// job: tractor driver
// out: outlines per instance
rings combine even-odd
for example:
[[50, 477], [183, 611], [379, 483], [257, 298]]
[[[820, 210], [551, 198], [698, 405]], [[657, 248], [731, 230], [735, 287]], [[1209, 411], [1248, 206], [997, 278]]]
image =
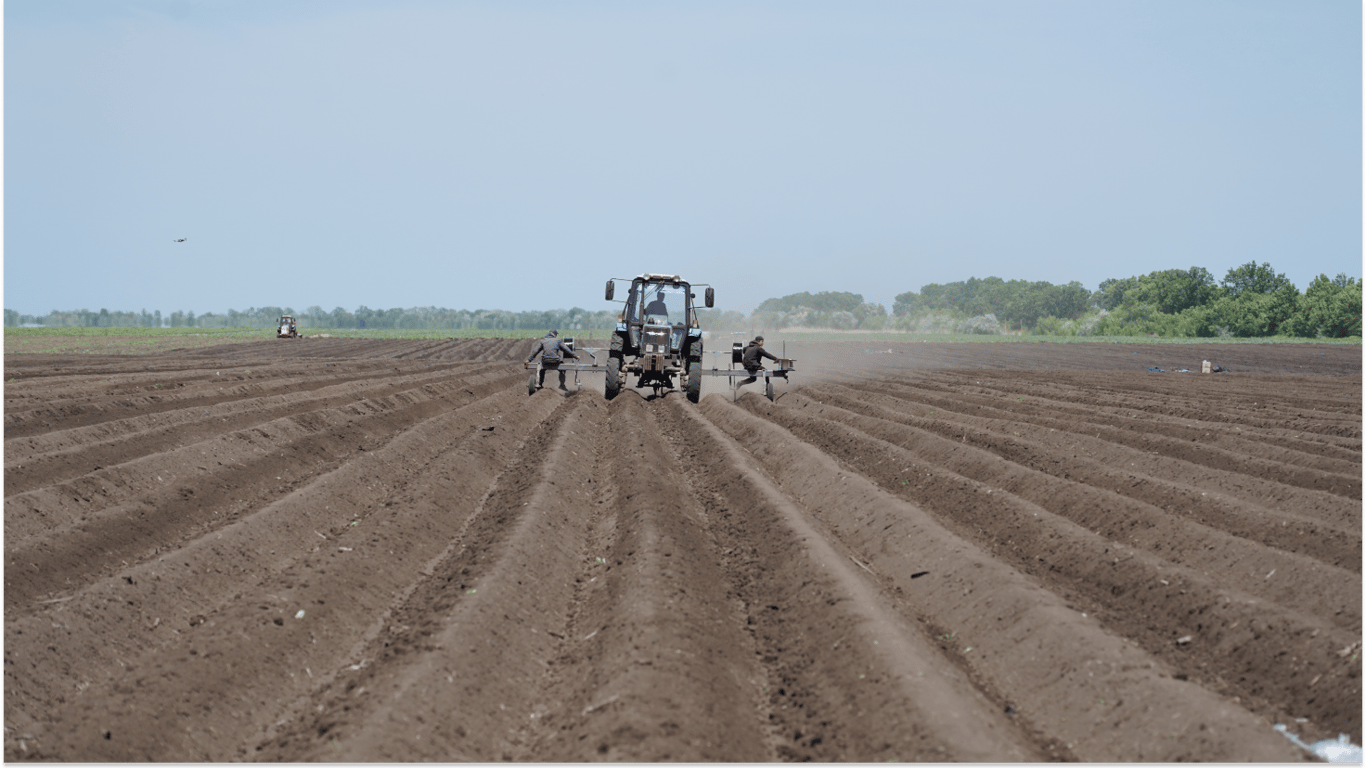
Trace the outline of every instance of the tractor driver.
[[657, 293], [655, 299], [648, 304], [643, 312], [646, 317], [652, 316], [661, 317], [667, 322], [668, 310], [665, 300], [665, 293], [663, 288], [660, 288]]
[[538, 383], [537, 390], [543, 388], [545, 375], [547, 369], [559, 371], [559, 389], [567, 392], [566, 381], [566, 372], [558, 369], [564, 357], [577, 359], [577, 355], [563, 342], [558, 339], [558, 330], [550, 329], [546, 336], [539, 340], [526, 361], [530, 362], [540, 354], [541, 359], [538, 368]]
[[743, 351], [742, 356], [742, 364], [746, 371], [751, 375], [747, 378], [736, 383], [736, 388], [756, 381], [758, 372], [763, 370], [762, 359], [766, 358], [777, 361], [777, 357], [763, 349], [764, 339], [763, 335], [757, 335]]

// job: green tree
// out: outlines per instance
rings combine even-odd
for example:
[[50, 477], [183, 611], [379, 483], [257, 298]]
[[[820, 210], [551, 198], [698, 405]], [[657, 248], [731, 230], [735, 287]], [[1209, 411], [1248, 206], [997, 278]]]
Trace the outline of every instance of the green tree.
[[1341, 273], [1331, 281], [1325, 274], [1321, 274], [1311, 282], [1300, 299], [1294, 315], [1286, 323], [1287, 333], [1297, 336], [1339, 338], [1361, 336], [1362, 300], [1362, 283]]
[[805, 307], [822, 312], [832, 312], [839, 311], [856, 312], [863, 303], [863, 295], [844, 292], [822, 292], [814, 294], [803, 292], [782, 297], [767, 299], [756, 308], [755, 312], [790, 312], [800, 307]]
[[1111, 311], [1140, 304], [1152, 304], [1160, 312], [1170, 314], [1178, 313], [1188, 308], [1207, 304], [1217, 296], [1218, 289], [1211, 274], [1204, 268], [1194, 266], [1187, 270], [1174, 269], [1157, 271], [1141, 276], [1105, 280], [1100, 284], [1097, 299], [1102, 309]]
[[1292, 284], [1276, 292], [1268, 293], [1245, 291], [1238, 296], [1224, 295], [1207, 307], [1206, 321], [1206, 332], [1211, 335], [1222, 335], [1226, 333], [1239, 337], [1261, 337], [1292, 333], [1293, 329], [1285, 325], [1295, 314], [1299, 300], [1299, 292]]
[[1201, 267], [1192, 267], [1188, 270], [1173, 269], [1153, 272], [1139, 280], [1135, 298], [1153, 303], [1159, 312], [1170, 314], [1179, 313], [1186, 309], [1207, 304], [1215, 297], [1217, 289], [1214, 279], [1208, 271]]
[[1276, 273], [1269, 263], [1258, 265], [1254, 260], [1240, 267], [1229, 269], [1221, 284], [1233, 298], [1246, 293], [1270, 294], [1295, 287], [1283, 273]]
[[885, 323], [887, 312], [884, 306], [878, 303], [869, 302], [861, 304], [853, 313], [857, 327], [866, 329], [881, 328]]
[[1087, 310], [1091, 293], [1080, 282], [1072, 281], [1065, 285], [1049, 285], [1045, 291], [1046, 295], [1044, 299], [1043, 314], [1047, 316], [1070, 319], [1080, 318]]
[[1108, 311], [1113, 311], [1124, 305], [1125, 298], [1129, 292], [1137, 288], [1139, 283], [1137, 276], [1117, 279], [1108, 279], [1101, 282], [1097, 291], [1101, 308]]
[[915, 314], [920, 305], [920, 296], [919, 292], [909, 291], [896, 295], [894, 298], [892, 309], [892, 314], [896, 317], [900, 318], [911, 314]]
[[340, 306], [336, 306], [328, 316], [328, 324], [334, 328], [350, 328], [354, 326], [354, 319], [352, 314]]

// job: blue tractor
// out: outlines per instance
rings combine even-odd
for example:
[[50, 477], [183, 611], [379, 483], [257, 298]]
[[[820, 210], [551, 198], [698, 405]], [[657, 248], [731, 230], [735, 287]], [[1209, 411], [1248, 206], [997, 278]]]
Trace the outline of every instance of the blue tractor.
[[[677, 275], [646, 273], [632, 279], [627, 297], [610, 342], [606, 367], [605, 397], [612, 399], [619, 393], [627, 376], [634, 375], [636, 388], [652, 387], [657, 396], [662, 389], [675, 389], [675, 376], [683, 381], [687, 399], [697, 403], [701, 393], [703, 335], [696, 312], [694, 287]], [[714, 307], [714, 288], [705, 286], [704, 303], [707, 308]], [[616, 278], [606, 283], [605, 297], [610, 301], [614, 299]]]

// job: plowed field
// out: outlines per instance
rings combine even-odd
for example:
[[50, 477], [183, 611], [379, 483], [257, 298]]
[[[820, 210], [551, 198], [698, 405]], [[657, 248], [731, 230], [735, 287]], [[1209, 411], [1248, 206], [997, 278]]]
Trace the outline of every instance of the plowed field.
[[[1297, 761], [1306, 755], [1272, 728], [1279, 722], [1308, 741], [1346, 734], [1361, 744], [1362, 387], [1359, 345], [898, 344], [875, 350], [812, 342], [786, 345], [799, 370], [772, 401], [708, 378], [701, 402], [630, 388], [606, 402], [600, 375], [528, 397], [521, 363], [530, 341], [273, 340], [136, 356], [6, 355], [4, 498], [4, 758], [73, 761], [888, 761]], [[1229, 371], [1199, 375], [1201, 358]]]

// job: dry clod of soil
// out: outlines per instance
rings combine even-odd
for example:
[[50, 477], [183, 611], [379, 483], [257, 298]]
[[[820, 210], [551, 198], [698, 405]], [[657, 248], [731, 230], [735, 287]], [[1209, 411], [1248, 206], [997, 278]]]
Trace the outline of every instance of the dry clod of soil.
[[[1306, 742], [1361, 734], [1361, 347], [1322, 345], [892, 344], [875, 355], [833, 343], [788, 343], [802, 367], [772, 403], [755, 392], [705, 388], [701, 403], [630, 388], [610, 402], [588, 375], [568, 394], [525, 391], [526, 340], [394, 341], [316, 338], [306, 344], [259, 342], [137, 356], [5, 355], [5, 759], [10, 761], [887, 761], [1290, 762], [1307, 756], [1273, 727], [1281, 723]], [[1198, 375], [1201, 359], [1216, 359], [1228, 373]]]

